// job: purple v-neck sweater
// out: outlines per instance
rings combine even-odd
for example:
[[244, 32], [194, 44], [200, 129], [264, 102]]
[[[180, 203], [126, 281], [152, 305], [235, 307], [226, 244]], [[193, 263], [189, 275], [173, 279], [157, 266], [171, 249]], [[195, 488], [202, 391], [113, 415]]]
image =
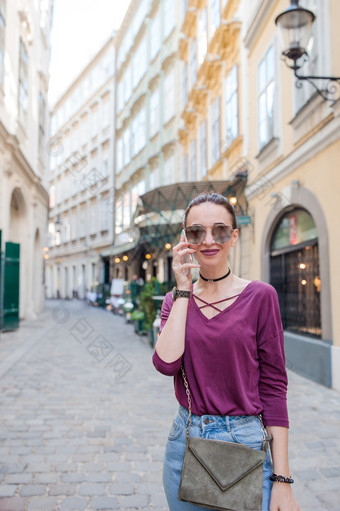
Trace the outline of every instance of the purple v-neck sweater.
[[[183, 360], [190, 388], [192, 404], [192, 412], [197, 415], [256, 415], [262, 412], [265, 425], [289, 427], [286, 398], [287, 388], [287, 378], [285, 363], [283, 333], [279, 306], [276, 291], [271, 285], [258, 281], [251, 281], [231, 305], [211, 319], [207, 318], [199, 308], [192, 295], [189, 300], [185, 336], [185, 352], [181, 358], [171, 363], [164, 362], [155, 351], [153, 357], [153, 363], [157, 370], [163, 374], [174, 377], [175, 394], [179, 403], [187, 409], [188, 404], [180, 369]], [[161, 330], [167, 320], [173, 304], [171, 293], [167, 293], [163, 303], [161, 314]]]

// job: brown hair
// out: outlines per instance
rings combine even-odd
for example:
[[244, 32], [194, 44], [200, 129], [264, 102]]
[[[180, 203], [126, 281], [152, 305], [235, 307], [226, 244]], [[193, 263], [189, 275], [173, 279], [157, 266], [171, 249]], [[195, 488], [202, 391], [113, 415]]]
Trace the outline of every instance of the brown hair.
[[185, 228], [188, 214], [191, 208], [199, 205], [203, 203], [211, 203], [225, 207], [225, 208], [232, 217], [232, 228], [235, 229], [237, 228], [237, 221], [235, 212], [234, 208], [227, 198], [222, 195], [215, 192], [209, 193], [203, 193], [197, 196], [193, 199], [191, 201], [187, 207], [184, 214], [184, 219], [183, 223]]

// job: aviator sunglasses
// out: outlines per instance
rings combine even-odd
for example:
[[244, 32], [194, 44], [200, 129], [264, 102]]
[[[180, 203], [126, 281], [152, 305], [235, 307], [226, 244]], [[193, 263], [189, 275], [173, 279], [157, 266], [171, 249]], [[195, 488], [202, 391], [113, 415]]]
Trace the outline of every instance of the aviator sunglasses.
[[[200, 225], [193, 225], [185, 228], [185, 232], [186, 236], [188, 242], [192, 244], [198, 244], [203, 243], [206, 237], [207, 232], [207, 228]], [[231, 239], [234, 229], [230, 226], [222, 224], [215, 224], [212, 228], [212, 236], [215, 242], [215, 243], [222, 244], [227, 242]]]

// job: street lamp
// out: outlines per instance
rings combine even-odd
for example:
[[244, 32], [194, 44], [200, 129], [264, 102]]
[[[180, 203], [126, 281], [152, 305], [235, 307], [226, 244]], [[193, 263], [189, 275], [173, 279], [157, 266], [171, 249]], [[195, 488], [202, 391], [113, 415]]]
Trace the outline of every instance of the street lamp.
[[59, 216], [57, 216], [55, 223], [55, 231], [58, 233], [62, 232], [61, 231], [62, 221], [61, 221]]
[[[275, 23], [278, 28], [283, 48], [282, 54], [284, 58], [286, 65], [294, 71], [294, 74], [298, 80], [296, 85], [299, 89], [303, 80], [307, 80], [324, 100], [333, 102], [340, 98], [340, 77], [327, 76], [303, 75], [298, 74], [298, 71], [308, 59], [308, 54], [306, 49], [311, 35], [312, 25], [316, 18], [313, 12], [298, 5], [300, 0], [291, 0], [291, 5], [283, 12], [276, 17]], [[328, 82], [325, 88], [319, 88], [315, 81], [326, 80]]]

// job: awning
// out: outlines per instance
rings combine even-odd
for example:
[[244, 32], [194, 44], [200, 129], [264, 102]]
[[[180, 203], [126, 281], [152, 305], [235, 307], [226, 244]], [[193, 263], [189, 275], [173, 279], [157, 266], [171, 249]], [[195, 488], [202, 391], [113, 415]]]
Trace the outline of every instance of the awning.
[[135, 248], [138, 242], [138, 239], [134, 239], [132, 242], [128, 242], [123, 244], [117, 245], [112, 246], [102, 251], [100, 255], [103, 257], [115, 256], [121, 254], [128, 252]]
[[244, 191], [247, 180], [247, 172], [238, 174], [231, 180], [188, 182], [180, 183], [159, 187], [146, 193], [140, 197], [140, 204], [136, 212], [134, 220], [136, 226], [138, 225], [140, 232], [139, 242], [134, 254], [143, 252], [143, 248], [150, 250], [155, 249], [162, 250], [165, 243], [172, 243], [179, 238], [183, 220], [184, 212], [187, 206], [192, 199], [201, 193], [215, 192], [228, 197], [237, 197], [237, 203], [235, 207], [236, 216], [247, 215], [247, 202]]
[[148, 192], [140, 197], [143, 205], [142, 209], [144, 214], [154, 212], [181, 210], [185, 210], [188, 204], [193, 198], [201, 193], [215, 192], [227, 196], [234, 195], [238, 197], [244, 190], [245, 185], [247, 178], [246, 174], [243, 176], [239, 176], [232, 180], [185, 182], [159, 187]]

